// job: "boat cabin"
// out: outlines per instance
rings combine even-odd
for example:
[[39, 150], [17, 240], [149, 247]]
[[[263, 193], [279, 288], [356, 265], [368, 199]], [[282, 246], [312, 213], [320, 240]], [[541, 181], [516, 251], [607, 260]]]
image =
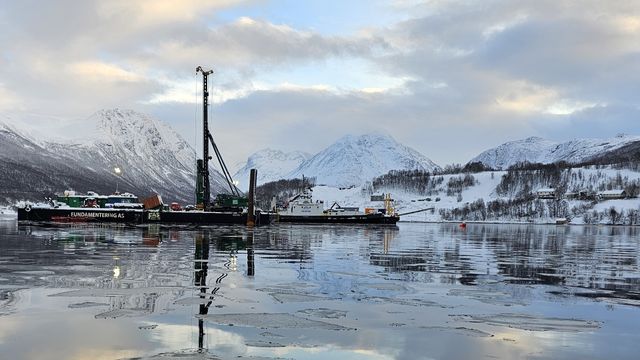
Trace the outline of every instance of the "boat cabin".
[[324, 201], [313, 201], [310, 189], [305, 189], [303, 192], [289, 199], [286, 209], [285, 213], [289, 215], [300, 215], [304, 216], [323, 215], [324, 213]]
[[139, 203], [138, 199], [135, 195], [128, 193], [108, 195], [100, 195], [95, 192], [90, 191], [85, 194], [79, 194], [72, 190], [67, 190], [56, 196], [56, 202], [60, 205], [65, 204], [70, 207], [75, 208], [142, 208], [142, 204]]

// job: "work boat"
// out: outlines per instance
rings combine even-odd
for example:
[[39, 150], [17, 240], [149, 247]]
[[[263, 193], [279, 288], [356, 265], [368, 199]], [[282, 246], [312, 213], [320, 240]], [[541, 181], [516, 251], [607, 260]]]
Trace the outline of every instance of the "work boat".
[[[183, 207], [174, 201], [170, 206], [164, 204], [160, 195], [156, 194], [141, 201], [130, 193], [121, 194], [117, 192], [107, 196], [91, 192], [82, 195], [69, 190], [54, 198], [48, 198], [47, 203], [37, 204], [26, 203], [18, 207], [18, 222], [100, 222], [119, 223], [135, 225], [142, 224], [191, 224], [198, 225], [239, 224], [256, 225], [269, 223], [270, 215], [255, 209], [252, 194], [251, 201], [241, 193], [236, 186], [209, 129], [208, 122], [208, 77], [213, 71], [206, 71], [197, 66], [196, 73], [203, 74], [203, 117], [202, 134], [203, 146], [202, 153], [204, 158], [196, 160], [196, 204]], [[218, 194], [212, 204], [209, 174], [210, 146], [214, 151], [226, 181], [229, 186], [230, 194]], [[255, 187], [258, 173], [252, 169], [250, 182]]]
[[312, 190], [306, 187], [302, 192], [290, 199], [285, 207], [278, 212], [274, 221], [284, 223], [349, 223], [372, 224], [395, 224], [399, 219], [392, 205], [392, 200], [389, 194], [384, 197], [385, 208], [366, 208], [365, 212], [361, 212], [358, 207], [343, 207], [335, 203], [328, 209], [324, 209], [324, 202], [319, 200], [314, 201], [312, 197]]

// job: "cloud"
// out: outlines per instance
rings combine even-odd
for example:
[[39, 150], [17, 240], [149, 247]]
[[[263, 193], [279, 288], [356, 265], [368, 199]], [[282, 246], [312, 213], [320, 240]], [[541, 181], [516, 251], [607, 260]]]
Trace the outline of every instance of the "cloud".
[[12, 93], [0, 82], [0, 110], [13, 109], [17, 108], [21, 105], [18, 100], [16, 96]]
[[114, 64], [109, 64], [97, 61], [85, 61], [83, 62], [77, 62], [67, 65], [66, 69], [70, 76], [77, 78], [81, 78], [88, 81], [109, 82], [138, 82], [143, 80], [142, 76], [133, 72], [124, 69]]
[[597, 0], [475, 0], [427, 1], [395, 0], [363, 10], [384, 9], [394, 15], [379, 14], [358, 31], [336, 32], [316, 30], [328, 16], [332, 23], [353, 21], [362, 24], [363, 18], [349, 13], [336, 13], [330, 5], [326, 13], [277, 16], [290, 10], [278, 2], [242, 1], [111, 1], [9, 2], [0, 0], [0, 109], [39, 111], [50, 115], [84, 117], [102, 107], [129, 107], [155, 114], [179, 129], [185, 136], [192, 137], [194, 105], [198, 100], [195, 66], [200, 65], [216, 70], [212, 83], [214, 125], [223, 149], [241, 159], [262, 146], [316, 152], [342, 135], [377, 130], [387, 132], [443, 164], [466, 161], [484, 149], [515, 138], [531, 136], [608, 136], [633, 129], [640, 99], [640, 2], [604, 2]]
[[293, 65], [309, 62], [320, 62], [331, 57], [365, 57], [370, 55], [375, 48], [384, 48], [385, 44], [380, 38], [362, 37], [353, 38], [345, 37], [325, 37], [313, 32], [297, 30], [285, 25], [274, 24], [266, 21], [242, 17], [235, 21], [216, 28], [190, 33], [186, 32], [158, 44], [154, 47], [147, 47], [144, 53], [139, 55], [139, 60], [155, 63], [165, 68], [180, 69], [191, 69], [196, 62], [213, 64], [215, 68], [228, 69], [245, 74], [281, 67], [287, 68]]
[[640, 134], [640, 106], [634, 105], [612, 104], [614, 105], [597, 105], [585, 108], [574, 112], [567, 116], [550, 116], [542, 119], [535, 125], [540, 132], [548, 134], [551, 139], [563, 140], [577, 138], [587, 138], [591, 137], [602, 138], [612, 137], [618, 134], [629, 134], [636, 135]]
[[210, 0], [206, 1], [198, 0], [182, 0], [178, 1], [170, 0], [139, 0], [135, 1], [123, 0], [111, 0], [107, 2], [101, 1], [97, 3], [96, 9], [101, 18], [106, 19], [125, 18], [129, 19], [128, 23], [133, 27], [139, 28], [146, 27], [156, 28], [168, 24], [182, 23], [197, 20], [204, 14], [210, 13], [215, 10], [225, 9], [239, 4], [248, 2], [241, 0]]
[[[323, 36], [311, 31], [295, 29], [285, 24], [276, 24], [263, 20], [242, 17], [227, 23], [219, 23], [215, 17], [216, 12], [241, 4], [252, 4], [256, 1], [109, 1], [66, 1], [60, 3], [35, 3], [29, 2], [7, 3], [0, 18], [0, 23], [7, 31], [0, 35], [0, 46], [3, 50], [3, 66], [0, 72], [3, 81], [18, 98], [38, 97], [47, 100], [47, 107], [54, 110], [69, 109], [62, 113], [86, 116], [80, 112], [108, 106], [135, 107], [139, 104], [181, 101], [191, 98], [192, 90], [185, 91], [186, 83], [193, 84], [196, 64], [212, 67], [216, 70], [216, 87], [219, 102], [238, 97], [264, 87], [251, 81], [257, 74], [279, 69], [289, 69], [301, 64], [320, 63], [335, 56], [348, 58], [366, 56], [376, 47], [385, 47], [382, 40], [363, 35], [355, 37]], [[80, 107], [76, 95], [97, 91], [100, 100]], [[99, 82], [102, 86], [98, 89], [91, 86]], [[285, 83], [287, 79], [279, 79], [278, 83]], [[36, 12], [31, 10], [36, 6], [40, 9]]]

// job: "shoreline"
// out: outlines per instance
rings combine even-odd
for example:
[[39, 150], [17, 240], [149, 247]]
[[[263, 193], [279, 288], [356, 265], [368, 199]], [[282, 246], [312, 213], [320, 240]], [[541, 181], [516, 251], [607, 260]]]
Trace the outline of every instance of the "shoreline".
[[552, 225], [559, 226], [612, 226], [639, 227], [640, 225], [618, 224], [593, 224], [575, 223], [571, 223], [559, 224], [551, 222], [518, 222], [514, 221], [510, 222], [500, 221], [444, 221], [446, 220], [438, 221], [421, 221], [401, 220], [397, 223], [414, 223], [437, 224], [459, 224], [464, 223], [468, 225], [473, 224], [482, 224], [505, 225], [541, 225], [548, 226]]

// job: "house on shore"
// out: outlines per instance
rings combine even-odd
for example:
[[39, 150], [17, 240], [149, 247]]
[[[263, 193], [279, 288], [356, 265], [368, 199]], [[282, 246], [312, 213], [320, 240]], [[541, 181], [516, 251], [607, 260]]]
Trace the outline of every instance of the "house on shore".
[[536, 197], [539, 199], [555, 199], [556, 197], [556, 192], [555, 188], [541, 188], [536, 191]]
[[587, 191], [583, 191], [582, 190], [578, 191], [570, 192], [565, 193], [565, 198], [569, 200], [587, 200], [592, 199], [595, 197], [595, 193], [591, 193]]
[[624, 199], [628, 196], [627, 195], [625, 190], [618, 189], [616, 190], [610, 190], [598, 192], [596, 196], [599, 201], [609, 200], [616, 199]]

